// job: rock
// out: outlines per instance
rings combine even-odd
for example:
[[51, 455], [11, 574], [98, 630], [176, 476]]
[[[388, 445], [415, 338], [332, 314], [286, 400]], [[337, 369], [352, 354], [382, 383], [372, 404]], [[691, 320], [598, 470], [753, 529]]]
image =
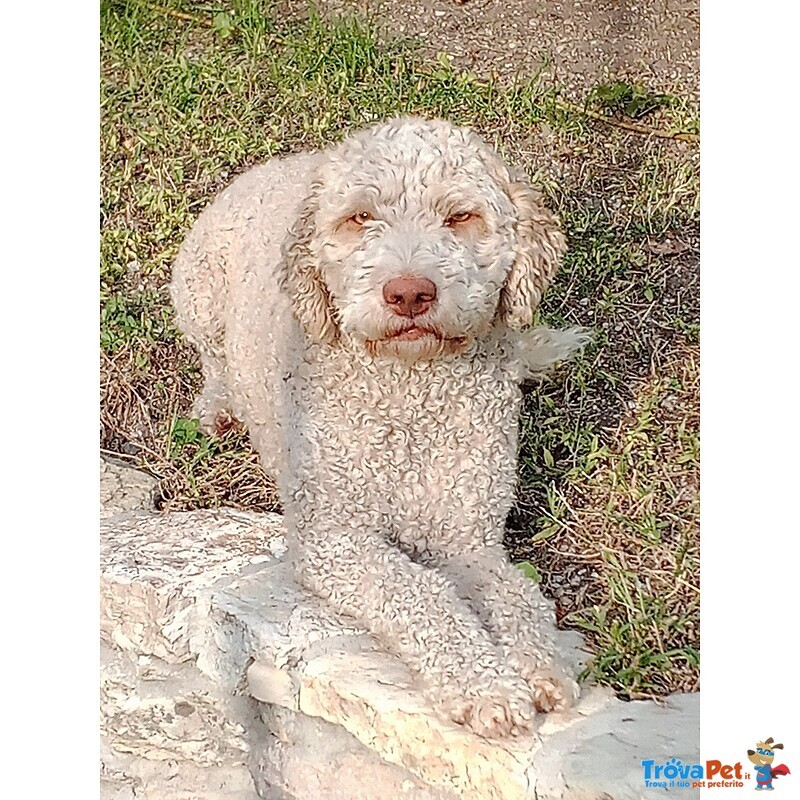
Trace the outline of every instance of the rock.
[[187, 800], [191, 797], [224, 797], [233, 800], [258, 800], [249, 768], [250, 746], [248, 740], [258, 710], [250, 698], [229, 696], [219, 691], [207, 677], [191, 664], [168, 664], [149, 656], [136, 657], [133, 653], [101, 647], [101, 789], [103, 798], [146, 798], [155, 800]]
[[246, 765], [249, 748], [246, 736], [247, 725], [256, 711], [250, 698], [226, 695], [192, 664], [169, 664], [150, 656], [139, 656], [103, 647], [101, 651], [101, 705], [103, 709], [102, 733], [110, 746], [118, 752], [161, 761], [183, 760], [201, 767], [219, 766], [229, 764]]
[[158, 482], [156, 478], [115, 460], [101, 458], [100, 467], [100, 510], [101, 520], [124, 512], [153, 509], [153, 498]]
[[212, 631], [209, 624], [211, 588], [224, 578], [243, 573], [274, 557], [284, 546], [278, 536], [282, 523], [278, 515], [260, 515], [231, 511], [203, 511], [166, 514], [131, 513], [102, 522], [100, 551], [101, 571], [101, 638], [110, 645], [141, 654], [151, 655], [173, 663], [195, 658], [202, 642]]
[[270, 734], [259, 718], [259, 703], [220, 684], [197, 667], [197, 654], [206, 644], [212, 630], [208, 620], [212, 586], [282, 552], [281, 519], [274, 515], [255, 515], [229, 511], [163, 515], [130, 510], [101, 522], [101, 792], [104, 799], [188, 800], [199, 797], [215, 800], [283, 800], [284, 795], [264, 784], [260, 795], [256, 793], [250, 766], [253, 736], [261, 748], [268, 747]]
[[332, 800], [375, 800], [379, 798], [408, 798], [412, 800], [458, 800], [457, 795], [428, 786], [402, 769], [384, 761], [341, 727], [307, 715], [272, 705], [263, 705], [262, 718], [274, 738], [273, 744], [262, 750], [254, 771], [257, 788], [264, 780], [267, 786], [280, 789], [290, 798], [328, 798]]
[[[559, 730], [546, 723], [540, 732], [547, 744], [532, 760], [531, 771], [535, 778], [536, 798], [549, 798], [635, 800], [652, 794], [653, 790], [644, 789], [642, 760], [653, 758], [660, 764], [675, 756], [685, 763], [697, 763], [699, 755], [700, 694], [671, 695], [663, 704], [647, 701], [624, 702], [616, 698], [585, 716], [579, 723]], [[669, 797], [699, 798], [699, 789], [669, 788]]]
[[[205, 798], [266, 798], [278, 800], [383, 800], [394, 797], [418, 800], [631, 800], [645, 796], [641, 760], [697, 759], [699, 695], [677, 696], [662, 705], [648, 702], [624, 703], [605, 690], [588, 687], [574, 711], [544, 716], [529, 737], [489, 741], [438, 718], [423, 699], [408, 668], [363, 631], [297, 586], [287, 563], [280, 516], [220, 511], [168, 514], [129, 513], [107, 521], [102, 528], [102, 591], [104, 783], [109, 797], [190, 798], [195, 791]], [[581, 659], [581, 637], [564, 632], [560, 646], [568, 659]], [[673, 790], [675, 798], [696, 797], [698, 792]], [[209, 785], [197, 783], [207, 773]]]

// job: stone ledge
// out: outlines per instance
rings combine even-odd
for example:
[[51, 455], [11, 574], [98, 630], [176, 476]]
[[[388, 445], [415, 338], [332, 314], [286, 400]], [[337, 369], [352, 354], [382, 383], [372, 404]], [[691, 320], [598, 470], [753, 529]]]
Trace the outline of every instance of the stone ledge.
[[324, 798], [328, 800], [375, 800], [387, 798], [414, 800], [460, 800], [455, 794], [427, 785], [398, 766], [387, 763], [339, 726], [320, 719], [274, 705], [263, 704], [261, 718], [274, 739], [270, 746], [262, 749], [253, 770], [257, 788], [261, 791], [262, 781], [274, 790], [278, 786], [289, 798]]
[[153, 500], [158, 481], [155, 477], [141, 471], [134, 469], [119, 461], [101, 456], [100, 467], [100, 513], [102, 520], [129, 511], [155, 510]]
[[209, 633], [208, 619], [211, 589], [225, 578], [244, 573], [275, 557], [284, 547], [280, 534], [282, 522], [278, 515], [258, 515], [232, 511], [203, 511], [166, 514], [131, 512], [115, 516], [101, 524], [100, 559], [101, 638], [122, 649], [155, 656], [172, 663], [194, 658], [203, 647], [202, 641]]
[[104, 799], [187, 800], [198, 797], [217, 796], [233, 800], [258, 800], [249, 767], [250, 753], [249, 733], [253, 728], [252, 720], [258, 715], [255, 706], [247, 697], [232, 697], [222, 692], [192, 664], [168, 664], [150, 656], [141, 656], [101, 646], [101, 794]]
[[[626, 800], [644, 797], [640, 760], [695, 757], [699, 749], [699, 695], [673, 697], [663, 707], [652, 703], [623, 703], [601, 689], [587, 689], [572, 713], [545, 716], [537, 731], [524, 739], [492, 742], [438, 719], [415, 688], [413, 677], [399, 660], [381, 650], [373, 639], [296, 586], [285, 561], [280, 517], [223, 511], [173, 514], [127, 513], [106, 521], [101, 532], [102, 640], [114, 658], [128, 658], [126, 669], [108, 664], [104, 668], [104, 726], [110, 754], [104, 761], [109, 771], [121, 758], [127, 766], [116, 771], [116, 786], [128, 786], [123, 779], [154, 781], [158, 762], [171, 763], [171, 787], [184, 780], [190, 797], [197, 769], [215, 770], [221, 783], [207, 798], [228, 796], [221, 787], [229, 780], [231, 792], [241, 791], [242, 770], [249, 769], [259, 797], [328, 800], [379, 800], [393, 796], [429, 800], [588, 800], [593, 797]], [[157, 696], [148, 698], [145, 677], [155, 663], [166, 677]], [[575, 634], [563, 634], [562, 649], [576, 659], [580, 643]], [[697, 793], [670, 791], [670, 797], [695, 797]]]
[[[294, 584], [287, 564], [277, 560], [223, 591], [218, 599], [241, 622], [245, 617], [235, 606], [271, 608], [271, 614], [257, 620], [255, 638], [270, 643], [259, 652], [247, 671], [248, 690], [254, 698], [338, 725], [386, 762], [396, 764], [431, 788], [468, 800], [544, 800], [548, 798], [642, 798], [641, 759], [695, 758], [699, 749], [699, 695], [678, 695], [662, 706], [647, 702], [623, 703], [606, 690], [586, 686], [578, 706], [570, 712], [543, 716], [539, 729], [527, 737], [507, 740], [486, 740], [438, 718], [415, 688], [413, 677], [399, 659], [380, 650], [371, 638], [352, 629], [344, 631], [334, 617]], [[560, 646], [566, 658], [578, 659], [581, 637], [563, 631]], [[672, 790], [675, 797], [691, 797], [692, 793]], [[317, 627], [313, 632], [308, 626], [308, 610]]]

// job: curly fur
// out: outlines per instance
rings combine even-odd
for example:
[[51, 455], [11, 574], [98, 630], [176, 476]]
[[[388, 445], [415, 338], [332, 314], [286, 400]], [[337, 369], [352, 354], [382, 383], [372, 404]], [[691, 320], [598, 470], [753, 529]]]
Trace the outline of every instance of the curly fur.
[[[585, 332], [530, 328], [536, 306], [555, 272], [565, 244], [557, 222], [524, 179], [509, 169], [473, 132], [439, 121], [406, 118], [375, 126], [324, 152], [275, 159], [240, 176], [200, 217], [175, 260], [172, 293], [180, 327], [200, 351], [205, 382], [194, 411], [208, 430], [227, 414], [245, 422], [266, 470], [278, 479], [298, 580], [339, 610], [355, 618], [418, 672], [424, 690], [444, 715], [484, 735], [516, 734], [529, 728], [536, 711], [565, 707], [577, 692], [554, 652], [554, 613], [537, 586], [512, 566], [502, 546], [504, 523], [514, 498], [520, 383], [585, 344]], [[405, 275], [428, 279], [437, 287], [435, 303], [412, 319], [393, 312], [381, 294], [386, 281]]]

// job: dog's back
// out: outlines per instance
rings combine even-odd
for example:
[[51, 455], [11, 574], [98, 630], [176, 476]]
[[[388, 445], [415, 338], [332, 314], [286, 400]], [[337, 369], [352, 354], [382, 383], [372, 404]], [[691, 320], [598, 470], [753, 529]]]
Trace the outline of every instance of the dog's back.
[[[205, 386], [192, 411], [207, 431], [213, 431], [223, 416], [230, 415], [244, 422], [251, 431], [277, 428], [275, 382], [279, 357], [275, 350], [298, 333], [287, 298], [278, 290], [277, 273], [283, 240], [297, 213], [297, 207], [306, 195], [318, 154], [306, 154], [274, 159], [241, 175], [203, 211], [182, 245], [174, 263], [171, 291], [178, 327], [200, 351]], [[277, 447], [261, 453], [266, 470], [276, 474]]]

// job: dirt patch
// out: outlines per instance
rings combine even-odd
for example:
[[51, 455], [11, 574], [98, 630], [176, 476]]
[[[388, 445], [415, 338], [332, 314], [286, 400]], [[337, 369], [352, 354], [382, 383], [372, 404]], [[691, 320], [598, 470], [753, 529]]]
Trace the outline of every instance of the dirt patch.
[[[453, 57], [456, 64], [486, 77], [491, 72], [511, 79], [517, 74], [531, 75], [543, 70], [574, 98], [583, 98], [590, 88], [612, 76], [641, 81], [653, 90], [699, 100], [699, 4], [694, 0], [576, 0], [567, 3], [550, 0], [385, 0], [318, 0], [316, 6], [324, 13], [363, 12], [382, 22], [393, 35], [409, 36], [420, 41], [430, 56], [443, 52]], [[307, 3], [291, 0], [285, 5], [290, 14], [306, 14]]]

